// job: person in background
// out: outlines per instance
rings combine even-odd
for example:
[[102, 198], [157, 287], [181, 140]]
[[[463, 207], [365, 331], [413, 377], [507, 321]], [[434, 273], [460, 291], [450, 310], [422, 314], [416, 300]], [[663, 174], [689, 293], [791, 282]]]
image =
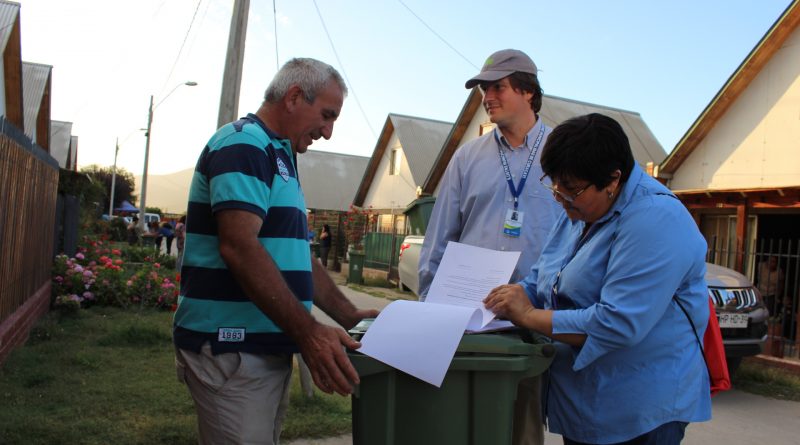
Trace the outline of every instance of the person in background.
[[[542, 103], [542, 91], [537, 75], [537, 67], [526, 54], [518, 50], [506, 49], [494, 53], [488, 57], [480, 73], [466, 82], [465, 87], [469, 89], [478, 86], [483, 93], [483, 105], [495, 129], [463, 145], [456, 151], [445, 172], [428, 226], [419, 261], [419, 291], [421, 300], [425, 299], [448, 242], [455, 241], [484, 248], [522, 252], [511, 280], [520, 280], [539, 257], [546, 236], [562, 211], [549, 191], [536, 180], [541, 174], [540, 152], [551, 131], [538, 116]], [[544, 440], [539, 392], [540, 377], [521, 380], [515, 404], [513, 440], [514, 445], [542, 444]]]
[[171, 225], [168, 221], [164, 221], [160, 226], [157, 237], [157, 244], [160, 252], [160, 239], [164, 239], [166, 243], [166, 251], [167, 255], [171, 255], [172, 244], [174, 239], [174, 231]]
[[175, 234], [177, 253], [178, 253], [176, 263], [176, 270], [180, 272], [182, 266], [184, 249], [186, 229], [186, 216], [182, 215], [176, 225], [175, 230]]
[[300, 351], [316, 385], [325, 393], [350, 394], [360, 379], [344, 351], [361, 347], [343, 329], [318, 322], [310, 312], [313, 303], [344, 328], [351, 328], [364, 318], [377, 317], [377, 310], [359, 310], [337, 287], [318, 261], [312, 261], [307, 237], [308, 229], [304, 197], [297, 173], [297, 160], [317, 138], [330, 139], [348, 89], [340, 74], [332, 66], [310, 58], [294, 58], [281, 67], [269, 85], [258, 111], [225, 125], [212, 136], [199, 157], [193, 177], [187, 213], [185, 260], [181, 270], [180, 298], [174, 320], [173, 338], [176, 348], [176, 366], [179, 379], [187, 385], [196, 407], [201, 444], [241, 443], [256, 444], [277, 444], [288, 401], [293, 353]]
[[780, 314], [784, 295], [783, 291], [785, 279], [785, 274], [783, 270], [779, 265], [779, 256], [775, 255], [771, 255], [767, 259], [760, 262], [758, 272], [758, 282], [757, 286], [767, 307], [771, 314]]
[[138, 217], [134, 216], [129, 224], [128, 223], [127, 230], [128, 242], [130, 246], [134, 246], [139, 244], [139, 240], [141, 235], [141, 230], [138, 224]]
[[573, 118], [554, 128], [542, 153], [543, 183], [566, 210], [548, 236], [541, 256], [524, 281], [495, 288], [484, 300], [487, 308], [517, 325], [552, 337], [557, 352], [548, 374], [545, 395], [547, 419], [550, 431], [563, 435], [564, 444], [632, 444], [673, 445], [681, 443], [687, 423], [711, 419], [709, 376], [697, 337], [703, 338], [709, 316], [708, 289], [704, 278], [706, 243], [691, 215], [675, 195], [635, 164], [627, 137], [618, 122], [599, 113]]
[[322, 230], [320, 234], [320, 259], [322, 263], [323, 267], [327, 269], [328, 256], [331, 248], [331, 244], [332, 239], [330, 227], [328, 224], [323, 224]]

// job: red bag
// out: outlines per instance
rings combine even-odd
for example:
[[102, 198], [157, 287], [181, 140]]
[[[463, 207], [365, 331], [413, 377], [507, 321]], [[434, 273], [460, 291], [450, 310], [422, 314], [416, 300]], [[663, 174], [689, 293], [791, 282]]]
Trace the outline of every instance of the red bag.
[[703, 342], [700, 341], [697, 331], [689, 315], [675, 295], [673, 298], [689, 321], [701, 350], [707, 369], [709, 375], [711, 394], [712, 396], [719, 392], [731, 389], [731, 383], [720, 329], [713, 301], [709, 297], [709, 307], [710, 313], [706, 331], [705, 332]]
[[731, 383], [722, 337], [713, 302], [709, 298], [710, 315], [707, 328], [704, 335], [703, 342], [703, 351], [710, 378], [711, 390], [712, 396], [719, 392], [731, 389]]

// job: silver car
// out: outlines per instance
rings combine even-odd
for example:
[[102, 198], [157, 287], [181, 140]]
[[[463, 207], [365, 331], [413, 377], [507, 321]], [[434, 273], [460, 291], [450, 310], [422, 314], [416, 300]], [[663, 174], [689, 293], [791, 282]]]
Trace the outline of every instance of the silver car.
[[[729, 371], [734, 372], [739, 365], [743, 357], [756, 355], [761, 353], [763, 345], [767, 338], [767, 323], [769, 316], [768, 311], [757, 288], [743, 275], [733, 270], [707, 262], [706, 279], [710, 298], [714, 303], [722, 334]], [[400, 247], [399, 272], [400, 288], [418, 294], [418, 266], [419, 258], [424, 236], [407, 236]]]

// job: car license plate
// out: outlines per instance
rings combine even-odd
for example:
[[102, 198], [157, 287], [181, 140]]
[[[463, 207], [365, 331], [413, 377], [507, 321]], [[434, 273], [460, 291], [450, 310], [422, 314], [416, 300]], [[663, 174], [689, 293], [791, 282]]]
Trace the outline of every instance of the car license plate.
[[747, 314], [728, 314], [724, 313], [718, 315], [718, 319], [720, 328], [747, 328], [748, 322], [748, 318]]

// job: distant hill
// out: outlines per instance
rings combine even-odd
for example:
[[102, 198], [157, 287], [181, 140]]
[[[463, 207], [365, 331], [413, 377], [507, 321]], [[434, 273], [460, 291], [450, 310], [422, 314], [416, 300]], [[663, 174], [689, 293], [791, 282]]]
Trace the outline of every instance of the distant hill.
[[[194, 171], [194, 167], [165, 175], [148, 175], [148, 180], [146, 202], [146, 206], [151, 207], [160, 207], [164, 212], [171, 213], [185, 213], [187, 206], [189, 190]], [[141, 181], [141, 176], [135, 176], [136, 196], [140, 195]]]

